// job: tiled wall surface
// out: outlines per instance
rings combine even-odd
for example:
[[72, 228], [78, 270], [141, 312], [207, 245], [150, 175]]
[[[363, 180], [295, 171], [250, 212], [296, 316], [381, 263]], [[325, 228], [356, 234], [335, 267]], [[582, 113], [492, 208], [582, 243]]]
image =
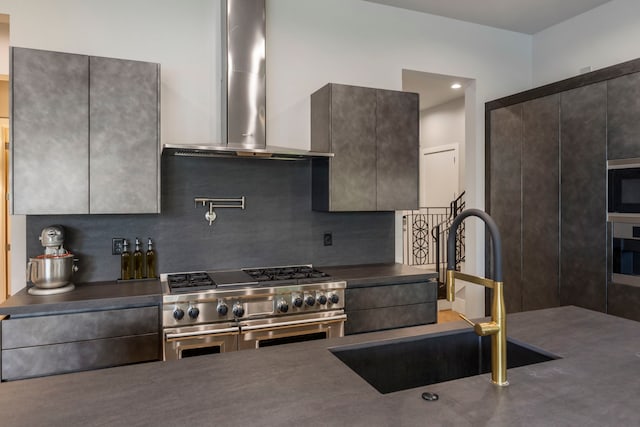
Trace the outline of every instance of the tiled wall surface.
[[[387, 262], [394, 262], [394, 213], [388, 212], [319, 213], [311, 210], [311, 162], [233, 159], [193, 158], [162, 156], [162, 213], [158, 215], [94, 215], [28, 216], [27, 221], [27, 249], [29, 257], [43, 253], [38, 237], [43, 227], [55, 224], [64, 226], [66, 233], [66, 247], [79, 258], [79, 270], [74, 277], [76, 282], [111, 280], [119, 278], [119, 257], [111, 254], [111, 238], [124, 237], [132, 241], [138, 236], [145, 243], [150, 236], [156, 244], [159, 273], [169, 272], [309, 263], [319, 266]], [[233, 198], [246, 196], [246, 209], [218, 209], [216, 221], [210, 227], [204, 216], [208, 208], [194, 203], [194, 197]], [[333, 246], [323, 246], [323, 236], [325, 232], [333, 233]]]

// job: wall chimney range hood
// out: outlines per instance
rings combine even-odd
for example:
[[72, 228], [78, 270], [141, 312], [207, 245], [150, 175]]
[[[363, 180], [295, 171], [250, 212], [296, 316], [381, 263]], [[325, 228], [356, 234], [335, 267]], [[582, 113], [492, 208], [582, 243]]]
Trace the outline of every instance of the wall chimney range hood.
[[315, 157], [332, 157], [333, 153], [323, 153], [266, 145], [266, 49], [265, 0], [221, 0], [222, 56], [221, 118], [222, 130], [222, 143], [214, 145], [163, 144], [163, 154], [198, 157], [228, 157], [297, 160]]

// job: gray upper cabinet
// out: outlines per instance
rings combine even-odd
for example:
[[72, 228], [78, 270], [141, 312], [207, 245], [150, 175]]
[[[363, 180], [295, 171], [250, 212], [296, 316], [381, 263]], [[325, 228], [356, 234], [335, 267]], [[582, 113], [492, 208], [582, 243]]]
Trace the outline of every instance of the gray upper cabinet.
[[377, 176], [376, 180], [377, 196], [377, 210], [412, 210], [418, 207], [417, 178], [419, 174], [419, 107], [417, 94], [395, 91], [377, 90], [377, 109], [376, 134]]
[[634, 73], [607, 81], [607, 145], [608, 159], [620, 159], [640, 157], [640, 114], [640, 73]]
[[323, 211], [386, 211], [418, 208], [418, 163], [419, 159], [418, 120], [418, 94], [334, 84], [328, 84], [311, 95], [311, 148], [315, 151], [330, 151], [336, 155], [331, 159], [313, 159], [313, 209]]
[[159, 129], [159, 97], [159, 65], [151, 63], [96, 57], [90, 57], [90, 184], [90, 213], [150, 213], [159, 212]]
[[89, 133], [88, 84], [89, 61], [87, 56], [28, 49], [12, 48], [11, 53], [12, 118], [11, 131], [12, 189], [12, 211], [16, 214], [77, 214], [88, 213], [89, 163], [87, 138]]
[[12, 186], [13, 214], [159, 213], [159, 66], [155, 64], [12, 47]]

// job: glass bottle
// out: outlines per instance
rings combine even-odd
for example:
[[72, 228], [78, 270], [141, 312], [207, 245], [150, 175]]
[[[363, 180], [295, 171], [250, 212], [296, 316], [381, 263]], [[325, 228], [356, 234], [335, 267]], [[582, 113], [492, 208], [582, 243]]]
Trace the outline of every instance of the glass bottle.
[[121, 280], [129, 280], [131, 277], [131, 254], [129, 251], [129, 245], [128, 240], [125, 239], [123, 245], [123, 250], [121, 254]]
[[143, 265], [144, 263], [143, 258], [143, 254], [140, 248], [141, 244], [139, 238], [136, 238], [135, 243], [135, 250], [133, 254], [133, 279], [143, 279]]
[[153, 243], [151, 238], [149, 236], [148, 241], [148, 249], [146, 253], [146, 270], [147, 274], [146, 277], [151, 278], [156, 278], [156, 256], [155, 251], [153, 248]]

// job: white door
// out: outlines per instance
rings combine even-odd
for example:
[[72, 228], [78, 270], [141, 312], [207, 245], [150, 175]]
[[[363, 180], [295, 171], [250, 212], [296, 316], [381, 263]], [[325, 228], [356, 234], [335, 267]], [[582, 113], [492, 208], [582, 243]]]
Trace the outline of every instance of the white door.
[[455, 200], [458, 195], [458, 178], [459, 174], [458, 169], [458, 144], [452, 144], [429, 148], [422, 148], [420, 151], [421, 155], [420, 164], [420, 207], [448, 207], [451, 201]]

